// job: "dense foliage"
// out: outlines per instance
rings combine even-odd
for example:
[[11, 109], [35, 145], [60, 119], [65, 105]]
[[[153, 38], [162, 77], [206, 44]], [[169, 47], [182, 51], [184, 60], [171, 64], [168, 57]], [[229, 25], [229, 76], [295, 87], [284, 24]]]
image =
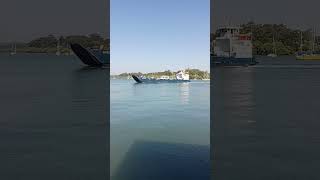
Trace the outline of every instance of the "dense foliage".
[[98, 48], [102, 45], [104, 46], [104, 50], [109, 50], [109, 39], [104, 39], [98, 34], [90, 34], [89, 36], [79, 35], [66, 36], [66, 37], [63, 36], [57, 37], [50, 35], [46, 37], [41, 37], [31, 41], [28, 44], [29, 47], [38, 48], [56, 48], [59, 42], [61, 48], [68, 48], [70, 43], [78, 43], [86, 47], [94, 48]]
[[[256, 24], [251, 22], [241, 25], [242, 29], [241, 28], [242, 33], [252, 33], [253, 39], [253, 51], [255, 55], [266, 55], [274, 52], [274, 46], [278, 55], [292, 55], [301, 50], [307, 51], [312, 49], [313, 42], [312, 33], [313, 35], [312, 29], [308, 29], [303, 31], [302, 30], [292, 29], [288, 28], [285, 24]], [[317, 35], [315, 43], [315, 50], [319, 50], [320, 45], [319, 43], [320, 37]], [[211, 42], [215, 37], [214, 32], [211, 36]], [[273, 44], [273, 38], [275, 43], [275, 47]], [[301, 34], [302, 36], [302, 44], [301, 41]]]
[[[105, 39], [98, 34], [91, 34], [87, 36], [81, 35], [62, 36], [58, 37], [51, 35], [49, 35], [45, 37], [40, 37], [33, 40], [27, 43], [18, 43], [17, 46], [17, 51], [19, 52], [36, 53], [54, 53], [57, 51], [57, 47], [59, 43], [59, 45], [61, 53], [65, 53], [70, 52], [70, 43], [78, 43], [88, 48], [98, 48], [103, 47], [104, 52], [105, 51], [109, 51], [110, 48], [109, 43], [110, 43], [109, 39]], [[5, 51], [3, 52], [11, 51], [12, 49], [12, 44], [7, 44], [0, 45], [0, 51]]]

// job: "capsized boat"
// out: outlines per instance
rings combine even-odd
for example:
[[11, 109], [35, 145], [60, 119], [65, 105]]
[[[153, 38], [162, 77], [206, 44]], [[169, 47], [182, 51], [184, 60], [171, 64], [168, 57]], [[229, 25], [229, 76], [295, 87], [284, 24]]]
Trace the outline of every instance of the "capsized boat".
[[92, 49], [90, 50], [86, 48], [85, 48], [79, 44], [75, 43], [71, 43], [70, 46], [72, 50], [83, 63], [89, 66], [100, 67], [109, 64], [110, 55], [108, 54], [104, 54], [102, 50], [96, 50]]
[[181, 70], [177, 72], [175, 79], [172, 79], [168, 76], [162, 76], [159, 78], [147, 78], [143, 76], [140, 76], [132, 75], [132, 78], [138, 83], [177, 83], [190, 82], [189, 76], [190, 75], [183, 70]]

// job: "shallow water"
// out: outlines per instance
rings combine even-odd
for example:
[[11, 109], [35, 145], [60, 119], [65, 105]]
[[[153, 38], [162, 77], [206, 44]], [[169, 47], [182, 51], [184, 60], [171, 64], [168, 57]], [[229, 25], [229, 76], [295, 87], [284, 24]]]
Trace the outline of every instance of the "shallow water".
[[211, 127], [212, 144], [214, 148], [213, 175], [214, 179], [244, 179], [248, 180], [293, 179], [320, 179], [318, 171], [320, 159], [320, 123], [319, 119], [320, 115], [319, 109], [320, 105], [320, 62], [314, 61], [297, 61], [292, 57], [262, 58], [257, 59], [261, 62], [257, 66], [233, 68], [216, 68], [211, 71], [214, 75], [212, 87], [213, 116]]
[[210, 179], [210, 174], [209, 144], [210, 142], [210, 108], [209, 104], [210, 100], [209, 81], [196, 81], [188, 83], [171, 83], [149, 84], [135, 84], [134, 80], [111, 80], [110, 99], [111, 97], [111, 120], [110, 124], [111, 130], [111, 172], [112, 180], [126, 179], [126, 180], [137, 179], [155, 179]]
[[1, 101], [0, 106], [1, 117], [0, 122], [0, 170], [1, 168], [0, 179], [8, 179], [12, 180], [21, 179], [54, 179], [104, 179], [108, 179], [108, 156], [107, 145], [109, 140], [107, 131], [108, 109], [107, 105], [108, 69], [89, 69], [83, 66], [75, 56], [64, 56], [20, 54], [10, 56], [1, 54], [0, 59], [0, 97]]

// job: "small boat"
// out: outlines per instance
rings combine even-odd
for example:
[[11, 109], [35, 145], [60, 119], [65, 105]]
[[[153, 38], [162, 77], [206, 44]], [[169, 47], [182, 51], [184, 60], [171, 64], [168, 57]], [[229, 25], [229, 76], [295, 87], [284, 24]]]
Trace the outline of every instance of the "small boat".
[[132, 78], [138, 83], [177, 83], [190, 82], [189, 76], [190, 75], [183, 70], [181, 70], [177, 72], [176, 77], [175, 79], [170, 79], [170, 77], [168, 76], [162, 76], [159, 78], [147, 78], [143, 76], [140, 76], [132, 75]]
[[277, 55], [275, 54], [269, 54], [266, 56], [273, 58], [277, 57]]
[[307, 54], [300, 54], [296, 56], [296, 59], [299, 60], [320, 60], [320, 53], [315, 53], [313, 52], [309, 54], [305, 53]]
[[72, 50], [83, 63], [89, 66], [100, 67], [109, 64], [110, 54], [104, 54], [102, 50], [98, 50], [90, 49], [85, 48], [79, 44], [75, 43], [71, 44], [70, 45], [70, 46]]

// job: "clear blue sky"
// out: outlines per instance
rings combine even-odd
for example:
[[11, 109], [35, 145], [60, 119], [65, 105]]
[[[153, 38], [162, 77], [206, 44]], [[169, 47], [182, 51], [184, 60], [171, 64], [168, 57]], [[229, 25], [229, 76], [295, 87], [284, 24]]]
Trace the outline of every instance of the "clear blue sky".
[[110, 34], [111, 48], [111, 74], [118, 74], [124, 72], [149, 72], [169, 70], [175, 70], [187, 68], [197, 68], [209, 71], [210, 63], [209, 43], [210, 43], [210, 0], [111, 0], [111, 15]]

